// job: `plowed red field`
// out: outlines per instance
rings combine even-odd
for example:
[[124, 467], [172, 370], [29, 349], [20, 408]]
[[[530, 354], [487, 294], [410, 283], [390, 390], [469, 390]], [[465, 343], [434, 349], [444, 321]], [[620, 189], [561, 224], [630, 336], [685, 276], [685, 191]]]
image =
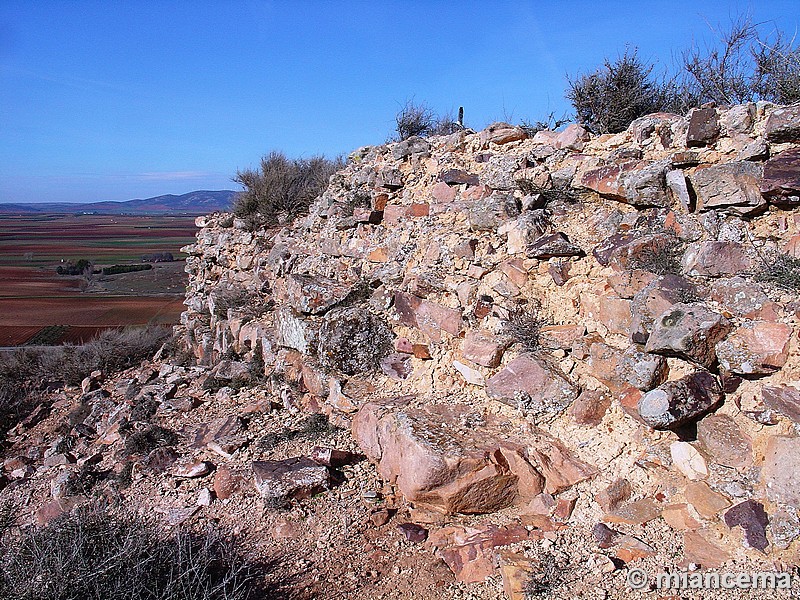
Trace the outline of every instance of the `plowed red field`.
[[178, 297], [85, 296], [38, 298], [34, 297], [22, 298], [0, 298], [0, 326], [19, 326], [22, 322], [27, 326], [64, 325], [97, 326], [106, 327], [132, 325], [177, 323], [183, 308], [183, 297]]
[[0, 219], [0, 347], [22, 345], [47, 326], [68, 326], [57, 343], [83, 343], [104, 329], [133, 325], [178, 323], [183, 307], [183, 290], [185, 278], [182, 262], [158, 263], [151, 271], [107, 277], [95, 274], [90, 280], [82, 276], [59, 276], [55, 269], [68, 261], [87, 260], [95, 265], [95, 270], [115, 264], [141, 264], [142, 255], [170, 253], [179, 261], [182, 257], [179, 248], [194, 241], [196, 230], [193, 217], [70, 215], [3, 215]]
[[0, 326], [0, 347], [5, 347], [21, 345], [36, 334], [41, 328], [40, 326]]

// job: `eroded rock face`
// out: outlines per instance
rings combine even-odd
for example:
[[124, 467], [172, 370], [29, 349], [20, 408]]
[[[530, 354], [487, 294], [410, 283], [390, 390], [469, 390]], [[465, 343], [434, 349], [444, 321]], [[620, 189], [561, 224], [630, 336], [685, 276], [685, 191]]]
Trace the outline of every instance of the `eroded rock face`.
[[[230, 216], [209, 216], [189, 252], [190, 290], [182, 325], [195, 353], [209, 365], [235, 353], [245, 363], [260, 351], [271, 390], [252, 402], [265, 412], [281, 403], [290, 410], [321, 410], [338, 426], [353, 424], [362, 445], [390, 484], [414, 504], [409, 520], [421, 522], [436, 540], [438, 512], [485, 512], [520, 503], [519, 520], [542, 531], [589, 525], [601, 518], [635, 525], [664, 517], [657, 530], [678, 546], [685, 536], [685, 560], [708, 566], [729, 560], [741, 535], [720, 525], [726, 509], [748, 500], [763, 502], [770, 518], [769, 559], [780, 560], [798, 528], [794, 437], [773, 443], [762, 466], [768, 436], [788, 433], [800, 417], [793, 338], [798, 306], [793, 297], [752, 280], [760, 249], [800, 255], [795, 142], [778, 141], [790, 127], [766, 120], [776, 107], [752, 105], [697, 110], [688, 118], [662, 114], [640, 118], [626, 131], [606, 138], [589, 136], [577, 126], [524, 139], [512, 126], [377, 146], [357, 154], [305, 216], [277, 231], [247, 231]], [[542, 329], [537, 354], [510, 355], [502, 325], [512, 311], [539, 301], [554, 325]], [[452, 564], [482, 578], [505, 561], [480, 538], [452, 545]], [[386, 324], [398, 343], [374, 365], [372, 344], [351, 343], [355, 330], [373, 323], [367, 313]], [[262, 310], [257, 318], [237, 309], [209, 310], [217, 291], [244, 288]], [[597, 456], [603, 478], [558, 495], [592, 471], [557, 441], [529, 424], [558, 431], [582, 458]], [[578, 205], [525, 192], [521, 180], [582, 195]], [[650, 552], [644, 539], [608, 548], [623, 562]], [[39, 462], [3, 471], [13, 480], [36, 476]], [[202, 399], [219, 405], [249, 394], [229, 391]], [[417, 394], [392, 406], [374, 400], [377, 395]], [[635, 454], [664, 468], [638, 470], [627, 458]], [[322, 327], [341, 330], [324, 349], [318, 343]], [[731, 406], [713, 414], [722, 399], [718, 376], [731, 396]], [[213, 478], [219, 499], [226, 493], [222, 467]], [[330, 283], [365, 282], [352, 295]], [[342, 305], [362, 312], [360, 317], [336, 319]], [[60, 452], [47, 457], [44, 465], [73, 459]], [[229, 466], [243, 454], [224, 444]], [[689, 375], [688, 359], [710, 370]], [[393, 526], [385, 509], [374, 526]], [[161, 463], [185, 459], [164, 450]], [[680, 429], [674, 438], [648, 429]], [[105, 441], [116, 433], [97, 427]], [[514, 522], [517, 511], [501, 515]], [[627, 477], [628, 485], [608, 484]]]
[[506, 342], [493, 335], [473, 330], [466, 334], [462, 346], [462, 351], [464, 358], [476, 364], [488, 367], [498, 367], [504, 351], [507, 346]]
[[429, 336], [432, 341], [437, 342], [441, 341], [443, 331], [455, 336], [461, 332], [463, 323], [461, 311], [457, 309], [446, 307], [434, 302], [409, 294], [397, 292], [394, 297], [394, 308], [402, 324], [417, 328]]
[[566, 235], [562, 233], [553, 234], [542, 236], [534, 242], [527, 246], [526, 252], [528, 257], [535, 258], [543, 260], [555, 257], [560, 257], [580, 256], [584, 253], [581, 248], [569, 241]]
[[619, 392], [627, 386], [631, 386], [642, 391], [649, 391], [664, 381], [668, 373], [667, 363], [663, 356], [643, 352], [632, 345], [624, 352], [600, 342], [590, 345], [590, 364], [592, 368], [592, 374], [614, 392]]
[[528, 437], [520, 438], [504, 432], [501, 424], [486, 418], [466, 405], [438, 405], [420, 409], [407, 407], [409, 399], [371, 403], [363, 405], [353, 420], [353, 434], [366, 456], [377, 465], [380, 475], [397, 486], [409, 501], [429, 506], [447, 513], [488, 513], [531, 499], [543, 490], [562, 490], [593, 475], [595, 469], [573, 457], [558, 441], [537, 430]]
[[470, 226], [472, 231], [494, 231], [504, 222], [519, 215], [519, 209], [513, 197], [508, 193], [497, 192], [488, 197], [477, 201], [471, 205], [468, 213]]

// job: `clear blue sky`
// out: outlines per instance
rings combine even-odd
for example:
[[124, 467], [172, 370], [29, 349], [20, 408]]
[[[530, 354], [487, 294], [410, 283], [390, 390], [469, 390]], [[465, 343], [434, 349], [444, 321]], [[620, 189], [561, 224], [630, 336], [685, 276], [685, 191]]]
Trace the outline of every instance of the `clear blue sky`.
[[165, 1], [0, 0], [0, 202], [121, 200], [202, 189], [237, 189], [231, 180], [237, 169], [256, 165], [262, 155], [278, 148], [293, 156], [346, 153], [361, 145], [384, 142], [393, 127], [393, 116], [410, 96], [443, 113], [464, 106], [467, 124], [477, 129], [496, 119], [536, 119], [554, 110], [558, 116], [569, 108], [563, 97], [567, 75], [592, 69], [606, 56], [616, 57], [630, 44], [643, 58], [669, 64], [675, 51], [710, 35], [709, 24], [729, 24], [731, 16], [748, 11], [756, 21], [770, 21], [791, 35], [800, 28], [799, 0], [761, 0], [757, 2], [637, 1], [396, 1]]

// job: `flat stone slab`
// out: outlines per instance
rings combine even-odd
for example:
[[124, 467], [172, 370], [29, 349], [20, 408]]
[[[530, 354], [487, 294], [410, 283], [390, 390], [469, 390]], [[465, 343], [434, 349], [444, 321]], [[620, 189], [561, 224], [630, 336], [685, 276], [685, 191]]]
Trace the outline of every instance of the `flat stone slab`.
[[298, 457], [283, 460], [253, 461], [252, 466], [255, 486], [265, 500], [284, 500], [290, 498], [302, 499], [330, 488], [330, 475], [327, 468], [306, 457]]

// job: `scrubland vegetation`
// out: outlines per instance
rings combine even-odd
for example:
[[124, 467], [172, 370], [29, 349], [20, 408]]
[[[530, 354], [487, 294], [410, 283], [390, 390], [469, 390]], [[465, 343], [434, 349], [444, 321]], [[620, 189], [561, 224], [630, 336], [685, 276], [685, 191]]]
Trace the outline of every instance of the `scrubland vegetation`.
[[10, 600], [81, 600], [91, 598], [110, 600], [240, 600], [281, 597], [278, 589], [268, 589], [262, 584], [268, 565], [256, 565], [239, 555], [233, 542], [213, 530], [198, 534], [178, 529], [173, 533], [166, 533], [152, 521], [131, 511], [97, 506], [83, 508], [57, 518], [46, 525], [20, 528], [15, 526], [16, 507], [7, 501], [0, 511], [0, 598]]

